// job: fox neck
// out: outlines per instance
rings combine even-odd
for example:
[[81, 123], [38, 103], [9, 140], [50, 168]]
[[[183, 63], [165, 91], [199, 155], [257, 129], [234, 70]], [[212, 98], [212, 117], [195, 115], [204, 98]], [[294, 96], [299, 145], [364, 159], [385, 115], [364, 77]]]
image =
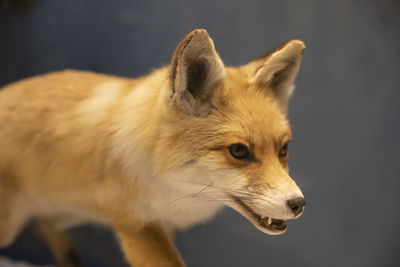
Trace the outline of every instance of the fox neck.
[[142, 221], [163, 221], [176, 227], [183, 228], [210, 218], [222, 207], [222, 203], [190, 203], [190, 194], [185, 187], [181, 187], [169, 179], [172, 175], [162, 175], [166, 166], [162, 166], [160, 157], [154, 156], [162, 136], [161, 128], [164, 122], [163, 115], [168, 107], [168, 68], [155, 71], [151, 76], [140, 81], [134, 89], [121, 99], [119, 108], [115, 115], [114, 126], [116, 130], [112, 136], [112, 155], [120, 165], [127, 179], [127, 188], [136, 188], [133, 204], [131, 204], [132, 214]]

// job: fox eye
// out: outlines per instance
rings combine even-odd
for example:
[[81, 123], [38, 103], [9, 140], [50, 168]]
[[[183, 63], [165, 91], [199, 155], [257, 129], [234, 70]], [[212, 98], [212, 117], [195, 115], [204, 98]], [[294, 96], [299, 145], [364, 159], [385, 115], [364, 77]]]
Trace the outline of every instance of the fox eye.
[[241, 143], [238, 143], [230, 145], [229, 149], [230, 153], [232, 156], [233, 157], [240, 160], [246, 160], [249, 158], [250, 154], [249, 150], [247, 146]]
[[279, 153], [279, 157], [282, 158], [286, 157], [288, 152], [288, 142], [286, 143], [285, 144], [280, 150]]

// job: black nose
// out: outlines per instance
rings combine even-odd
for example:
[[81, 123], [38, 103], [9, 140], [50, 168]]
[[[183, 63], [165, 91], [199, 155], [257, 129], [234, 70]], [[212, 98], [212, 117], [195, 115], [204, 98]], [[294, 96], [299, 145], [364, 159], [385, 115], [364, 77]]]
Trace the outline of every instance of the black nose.
[[301, 197], [297, 197], [299, 198], [294, 198], [287, 201], [287, 204], [296, 216], [300, 214], [303, 210], [306, 203], [305, 199]]

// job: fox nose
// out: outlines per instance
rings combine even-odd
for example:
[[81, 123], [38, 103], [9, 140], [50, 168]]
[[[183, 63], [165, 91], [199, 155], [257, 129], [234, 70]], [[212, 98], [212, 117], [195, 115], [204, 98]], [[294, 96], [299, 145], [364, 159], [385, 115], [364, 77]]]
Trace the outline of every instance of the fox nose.
[[294, 198], [287, 201], [287, 205], [288, 205], [295, 215], [296, 216], [300, 214], [304, 209], [304, 207], [306, 203], [305, 199], [301, 197], [296, 197], [298, 198]]

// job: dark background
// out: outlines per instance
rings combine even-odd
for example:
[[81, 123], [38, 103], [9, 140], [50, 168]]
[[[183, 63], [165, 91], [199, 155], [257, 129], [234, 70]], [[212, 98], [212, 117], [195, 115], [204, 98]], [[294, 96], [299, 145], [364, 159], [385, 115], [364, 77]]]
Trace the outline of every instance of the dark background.
[[[0, 14], [0, 85], [33, 75], [66, 68], [82, 69], [131, 77], [146, 74], [153, 68], [168, 64], [172, 53], [181, 38], [194, 28], [207, 28], [226, 65], [241, 65], [262, 54], [288, 39], [299, 38], [308, 45], [297, 81], [297, 88], [290, 104], [290, 116], [294, 133], [290, 160], [291, 174], [302, 189], [308, 202], [304, 215], [298, 220], [289, 222], [288, 232], [281, 236], [268, 236], [258, 231], [244, 218], [228, 208], [207, 225], [200, 225], [178, 235], [176, 243], [188, 266], [400, 266], [400, 182], [399, 141], [400, 121], [400, 1], [375, 1], [317, 1], [252, 1], [207, 0], [199, 1], [68, 0], [14, 1], [1, 1]], [[93, 227], [83, 227], [71, 232], [85, 266], [123, 266], [122, 256], [111, 232], [105, 229]], [[32, 224], [11, 247], [0, 251], [0, 255], [6, 255], [14, 259], [26, 259], [36, 264], [53, 263], [52, 256], [35, 228]]]

